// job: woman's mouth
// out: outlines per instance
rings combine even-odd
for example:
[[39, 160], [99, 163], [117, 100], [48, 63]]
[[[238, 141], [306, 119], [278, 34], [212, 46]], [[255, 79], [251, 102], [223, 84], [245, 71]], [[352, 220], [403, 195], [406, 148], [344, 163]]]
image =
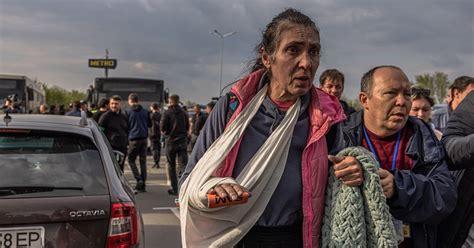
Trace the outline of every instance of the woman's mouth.
[[306, 76], [301, 76], [299, 77], [298, 77], [293, 78], [297, 81], [305, 83], [309, 82], [309, 80], [310, 78]]

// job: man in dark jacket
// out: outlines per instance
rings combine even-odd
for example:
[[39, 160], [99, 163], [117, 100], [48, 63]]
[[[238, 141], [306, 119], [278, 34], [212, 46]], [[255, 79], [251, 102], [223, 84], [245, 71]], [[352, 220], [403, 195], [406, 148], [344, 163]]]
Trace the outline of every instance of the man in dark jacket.
[[452, 214], [444, 221], [440, 225], [438, 240], [439, 247], [474, 247], [474, 151], [474, 91], [471, 91], [453, 112], [449, 121], [445, 132], [442, 139], [446, 149], [448, 157], [448, 166], [450, 170], [454, 170], [454, 174], [458, 185], [458, 198], [456, 207]]
[[[109, 103], [110, 109], [106, 112], [100, 116], [98, 124], [102, 129], [113, 149], [122, 152], [126, 156], [127, 152], [128, 138], [128, 123], [126, 115], [121, 111], [120, 105], [122, 100], [120, 96], [115, 95], [110, 98]], [[124, 167], [125, 158], [119, 162], [120, 168], [123, 173]]]
[[207, 116], [205, 113], [201, 112], [201, 108], [199, 104], [194, 105], [194, 110], [195, 114], [193, 115], [191, 123], [192, 123], [191, 128], [191, 138], [190, 143], [191, 151], [192, 151], [200, 132], [206, 122]]
[[438, 141], [431, 128], [421, 120], [409, 116], [411, 105], [411, 92], [409, 80], [400, 68], [393, 66], [380, 66], [372, 69], [363, 76], [361, 82], [361, 91], [359, 98], [364, 110], [352, 114], [343, 124], [344, 138], [347, 146], [363, 146], [371, 151], [380, 165], [379, 174], [381, 182], [391, 213], [396, 219], [403, 221], [405, 237], [401, 247], [436, 247], [437, 224], [450, 214], [455, 207], [456, 199], [455, 185], [446, 165], [443, 147]]
[[169, 97], [169, 108], [163, 114], [161, 122], [161, 132], [166, 136], [166, 153], [168, 164], [168, 174], [170, 178], [172, 188], [167, 191], [171, 195], [178, 195], [178, 181], [176, 167], [176, 159], [178, 155], [181, 158], [184, 165], [186, 165], [188, 161], [187, 146], [187, 130], [189, 130], [189, 119], [187, 114], [179, 105], [179, 95], [173, 95]]
[[450, 117], [452, 113], [469, 93], [474, 90], [474, 78], [467, 76], [461, 76], [456, 78], [453, 83], [449, 87], [448, 92], [445, 101], [446, 105], [434, 111], [432, 115], [432, 121], [436, 128], [437, 129], [444, 133], [445, 130]]
[[98, 123], [101, 116], [101, 115], [108, 111], [109, 101], [109, 99], [106, 99], [104, 98], [99, 101], [99, 109], [94, 113], [93, 114], [92, 118]]
[[150, 139], [152, 154], [153, 155], [154, 163], [153, 168], [160, 168], [159, 164], [160, 160], [161, 152], [161, 146], [160, 142], [161, 138], [160, 126], [161, 116], [161, 112], [158, 103], [153, 103], [150, 107], [150, 116], [152, 127], [151, 125], [149, 139]]
[[[129, 95], [128, 100], [129, 107], [126, 111], [128, 119], [128, 129], [129, 133], [128, 137], [129, 141], [128, 158], [128, 162], [135, 178], [137, 182], [136, 186], [136, 190], [143, 192], [147, 191], [146, 190], [147, 169], [146, 164], [147, 149], [148, 129], [151, 125], [148, 111], [141, 106], [138, 102], [138, 95], [134, 93]], [[140, 171], [138, 169], [136, 165], [136, 159], [139, 155]]]

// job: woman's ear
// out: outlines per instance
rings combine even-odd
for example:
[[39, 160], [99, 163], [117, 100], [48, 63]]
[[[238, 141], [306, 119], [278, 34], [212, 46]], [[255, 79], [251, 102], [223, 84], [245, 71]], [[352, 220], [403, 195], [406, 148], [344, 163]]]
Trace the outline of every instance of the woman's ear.
[[263, 47], [261, 48], [260, 49], [261, 59], [264, 66], [268, 69], [270, 68], [271, 62], [271, 56], [267, 53]]

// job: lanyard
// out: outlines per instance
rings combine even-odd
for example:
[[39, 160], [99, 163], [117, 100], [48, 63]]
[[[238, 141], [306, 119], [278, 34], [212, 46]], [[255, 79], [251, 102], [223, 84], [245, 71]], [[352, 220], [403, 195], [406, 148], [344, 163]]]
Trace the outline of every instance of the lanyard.
[[[396, 141], [394, 154], [392, 160], [392, 165], [391, 170], [392, 172], [395, 171], [396, 167], [396, 161], [398, 153], [398, 150], [401, 138], [401, 132], [400, 130], [397, 134], [397, 139]], [[366, 129], [364, 125], [363, 127], [363, 133], [370, 150], [374, 155], [376, 160], [381, 164], [381, 162], [378, 157], [376, 152], [368, 135]]]

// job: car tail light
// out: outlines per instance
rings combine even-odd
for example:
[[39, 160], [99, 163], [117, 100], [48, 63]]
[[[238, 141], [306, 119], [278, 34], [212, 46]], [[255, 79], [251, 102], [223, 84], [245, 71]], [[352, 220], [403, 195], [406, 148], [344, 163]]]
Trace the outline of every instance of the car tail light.
[[111, 216], [108, 239], [108, 248], [125, 248], [132, 247], [138, 243], [139, 239], [139, 228], [137, 212], [135, 207], [133, 203], [113, 203], [112, 206]]

